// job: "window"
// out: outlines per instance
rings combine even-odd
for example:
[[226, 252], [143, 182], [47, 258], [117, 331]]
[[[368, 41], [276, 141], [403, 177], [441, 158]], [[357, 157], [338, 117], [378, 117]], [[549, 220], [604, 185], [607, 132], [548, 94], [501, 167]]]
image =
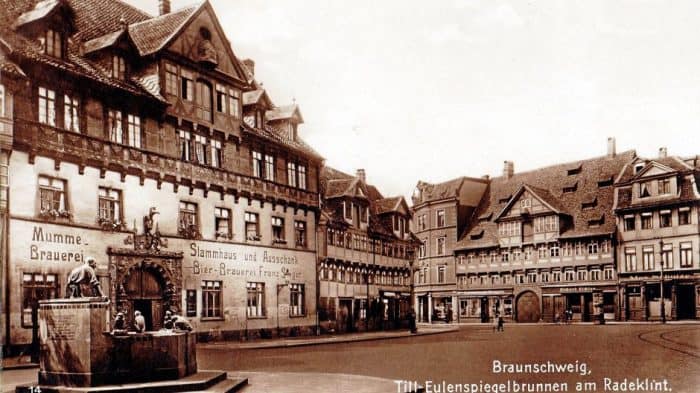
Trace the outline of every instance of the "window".
[[141, 132], [140, 117], [135, 115], [130, 114], [128, 117], [128, 144], [133, 147], [141, 148]]
[[62, 38], [60, 33], [49, 28], [45, 33], [40, 39], [45, 53], [51, 56], [58, 57], [62, 57]]
[[231, 214], [229, 209], [223, 208], [215, 207], [215, 238], [224, 238], [231, 239]]
[[419, 258], [425, 258], [426, 256], [426, 244], [424, 240], [419, 246]]
[[437, 282], [440, 283], [444, 283], [445, 281], [446, 266], [438, 266], [437, 269]]
[[642, 213], [641, 222], [641, 226], [643, 230], [650, 229], [654, 228], [653, 227], [652, 220], [652, 213], [648, 212], [646, 213]]
[[0, 117], [4, 117], [5, 115], [5, 90], [4, 86], [0, 84]]
[[177, 82], [178, 78], [177, 72], [177, 68], [174, 64], [165, 63], [165, 92], [169, 94], [176, 95], [178, 94]]
[[632, 272], [637, 270], [637, 266], [636, 249], [633, 247], [628, 247], [626, 248], [625, 249], [625, 271], [628, 272]]
[[252, 153], [252, 157], [253, 163], [252, 161], [253, 169], [253, 176], [255, 177], [262, 178], [263, 176], [262, 155], [261, 153], [257, 151], [253, 151]]
[[582, 281], [588, 280], [587, 279], [587, 271], [583, 270], [579, 270], [578, 272], [577, 270], [577, 280]]
[[537, 274], [534, 272], [528, 272], [527, 275], [527, 282], [530, 283], [536, 283], [537, 281]]
[[346, 201], [343, 202], [344, 208], [344, 217], [347, 219], [352, 219], [352, 202]]
[[240, 94], [237, 90], [229, 89], [229, 113], [232, 117], [236, 118], [240, 118]]
[[364, 223], [367, 223], [368, 221], [368, 207], [364, 206], [360, 206], [360, 221]]
[[567, 281], [574, 281], [574, 271], [572, 270], [568, 270], [564, 272], [564, 280]]
[[512, 259], [513, 261], [517, 261], [521, 259], [521, 251], [519, 248], [515, 248], [512, 252]]
[[207, 165], [207, 142], [206, 137], [196, 134], [194, 136], [194, 150], [196, 162], [200, 164]]
[[180, 155], [180, 159], [184, 161], [189, 161], [191, 156], [190, 146], [191, 136], [191, 132], [183, 130], [179, 130], [178, 133], [179, 145]]
[[604, 280], [613, 280], [613, 275], [614, 275], [612, 267], [605, 267], [603, 272], [604, 274]]
[[304, 284], [289, 284], [290, 292], [290, 317], [299, 316], [305, 316], [304, 297]]
[[306, 222], [302, 221], [295, 221], [295, 245], [298, 247], [305, 247], [306, 245]]
[[661, 195], [670, 194], [671, 192], [671, 183], [670, 179], [662, 179], [658, 180], [658, 193]]
[[426, 224], [425, 215], [420, 215], [419, 217], [418, 215], [417, 227], [418, 225], [418, 230], [425, 230], [426, 228]]
[[508, 251], [507, 250], [503, 250], [501, 254], [501, 262], [505, 262], [507, 263], [509, 261], [510, 255]]
[[259, 282], [250, 282], [246, 283], [246, 287], [248, 294], [248, 317], [257, 318], [261, 318], [265, 316], [265, 283]]
[[652, 270], [655, 268], [654, 263], [654, 251], [653, 246], [645, 246], [642, 251], [643, 257], [643, 269], [646, 270]]
[[611, 244], [610, 240], [605, 239], [600, 242], [600, 252], [603, 254], [609, 254], [611, 249]]
[[445, 247], [446, 237], [441, 237], [436, 239], [436, 255], [444, 255], [445, 253]]
[[197, 204], [189, 202], [181, 201], [179, 204], [179, 211], [178, 226], [179, 230], [190, 230], [197, 227]]
[[211, 139], [210, 142], [211, 156], [211, 160], [210, 165], [213, 167], [220, 168], [222, 165], [222, 145], [221, 141]]
[[296, 187], [297, 186], [296, 177], [296, 164], [292, 162], [288, 162], [287, 165], [287, 173], [288, 185], [292, 187]]
[[442, 210], [437, 210], [436, 215], [436, 225], [438, 228], [446, 226], [445, 225], [445, 211], [441, 209]]
[[543, 217], [536, 217], [534, 220], [534, 231], [537, 233], [550, 232], [554, 232], [558, 230], [558, 223], [557, 216], [547, 216]]
[[541, 259], [546, 259], [548, 255], [546, 245], [540, 245], [540, 247], [538, 249], [538, 259], [543, 260]]
[[645, 198], [651, 196], [651, 182], [642, 182], [644, 183], [640, 183], [640, 198]]
[[212, 121], [212, 89], [210, 85], [206, 82], [199, 80], [197, 82], [197, 118], [210, 122]]
[[599, 245], [597, 241], [591, 241], [588, 245], [588, 255], [597, 255], [599, 250]]
[[99, 219], [109, 223], [117, 223], [121, 217], [121, 203], [120, 192], [119, 190], [103, 187], [98, 187], [98, 215]]
[[669, 210], [661, 210], [659, 213], [659, 226], [662, 228], [671, 226], [671, 211]]
[[524, 209], [526, 208], [530, 208], [531, 206], [531, 199], [529, 198], [524, 198], [520, 200], [520, 207]]
[[52, 126], [56, 126], [55, 117], [55, 91], [41, 87], [39, 87], [39, 106], [38, 110], [39, 118], [39, 122], [45, 124]]
[[202, 281], [202, 318], [222, 318], [222, 285], [221, 281]]
[[186, 316], [189, 317], [196, 317], [197, 313], [197, 311], [196, 304], [197, 306], [196, 297], [196, 290], [187, 290], [186, 293]]
[[181, 72], [181, 99], [188, 101], [192, 101], [194, 98], [194, 80], [193, 76], [191, 72], [183, 69]]
[[678, 209], [679, 225], [686, 225], [690, 224], [690, 208], [688, 207], [682, 207]]
[[532, 260], [532, 247], [528, 246], [527, 245], [524, 249], [524, 258], [527, 262], [528, 261]]
[[284, 243], [285, 234], [284, 227], [284, 222], [283, 218], [277, 217], [272, 217], [271, 219], [273, 242], [278, 243]]
[[507, 236], [520, 236], [520, 222], [514, 221], [506, 222], [499, 223], [499, 235], [504, 237]]
[[66, 211], [67, 207], [65, 195], [66, 182], [62, 179], [53, 178], [45, 176], [39, 176], [38, 180], [40, 197], [40, 208], [42, 212], [57, 212]]
[[58, 282], [56, 274], [28, 273], [23, 273], [22, 277], [22, 327], [29, 328], [33, 327], [31, 316], [32, 305], [36, 303], [38, 309], [38, 301], [42, 300], [58, 298]]
[[275, 179], [275, 174], [274, 157], [271, 155], [265, 155], [265, 179], [270, 181], [274, 181]]
[[226, 95], [227, 97], [226, 90], [227, 90], [224, 86], [217, 84], [216, 87], [216, 111], [219, 113], [225, 113], [226, 111]]
[[661, 251], [661, 263], [663, 264], [663, 268], [667, 269], [672, 268], [674, 267], [673, 258], [673, 245], [669, 243], [669, 244], [664, 243], [662, 246]]
[[625, 216], [624, 217], [624, 231], [634, 231], [635, 229], [635, 216], [633, 215], [627, 215]]
[[584, 254], [584, 246], [583, 242], [576, 242], [575, 247], [575, 255], [578, 256], [583, 256]]
[[560, 251], [559, 244], [557, 243], [552, 243], [550, 246], [550, 256], [553, 257], [559, 257]]
[[120, 111], [109, 109], [108, 114], [107, 125], [109, 136], [110, 141], [117, 143], [123, 143], [122, 113]]
[[110, 76], [114, 78], [121, 79], [125, 79], [126, 71], [126, 67], [125, 60], [122, 56], [114, 55], [112, 57], [112, 66]]
[[298, 188], [305, 190], [307, 189], [307, 180], [306, 167], [302, 165], [298, 165]]
[[546, 283], [550, 282], [549, 281], [549, 276], [550, 276], [548, 272], [544, 272], [542, 273], [541, 274], [541, 282]]
[[565, 257], [571, 257], [573, 253], [573, 247], [571, 243], [569, 242], [565, 242], [562, 247], [562, 255]]
[[552, 280], [553, 282], [557, 282], [561, 281], [561, 272], [557, 271], [556, 271], [552, 273]]
[[690, 242], [684, 242], [680, 244], [680, 267], [693, 267], [693, 262], [692, 243]]
[[64, 98], [64, 129], [75, 132], [80, 132], [79, 104], [79, 101], [77, 97], [72, 97], [65, 93]]
[[246, 240], [260, 240], [259, 227], [259, 217], [257, 213], [245, 212], [245, 222]]

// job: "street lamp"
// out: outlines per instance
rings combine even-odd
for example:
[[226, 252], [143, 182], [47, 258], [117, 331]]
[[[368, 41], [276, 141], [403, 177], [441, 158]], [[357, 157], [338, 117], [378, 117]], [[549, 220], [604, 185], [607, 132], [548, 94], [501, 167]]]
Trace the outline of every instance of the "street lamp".
[[660, 248], [660, 290], [661, 302], [660, 306], [661, 318], [663, 324], [667, 323], [666, 322], [665, 308], [664, 287], [664, 271], [665, 267], [664, 250], [664, 243], [662, 239], [659, 240]]
[[291, 275], [288, 269], [284, 268], [283, 267], [282, 272], [283, 283], [277, 283], [276, 290], [277, 288], [276, 295], [276, 308], [277, 330], [277, 336], [279, 339], [280, 335], [279, 312], [280, 312], [279, 307], [279, 295], [281, 290], [284, 286], [288, 286], [290, 281], [289, 278]]

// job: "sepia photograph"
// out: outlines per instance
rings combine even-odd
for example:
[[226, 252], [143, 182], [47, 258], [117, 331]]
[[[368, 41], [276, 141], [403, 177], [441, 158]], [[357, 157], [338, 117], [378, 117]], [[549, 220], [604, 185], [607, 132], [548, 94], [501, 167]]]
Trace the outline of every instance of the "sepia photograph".
[[353, 393], [700, 392], [700, 2], [649, 0], [357, 0], [0, 0], [0, 393], [296, 393]]

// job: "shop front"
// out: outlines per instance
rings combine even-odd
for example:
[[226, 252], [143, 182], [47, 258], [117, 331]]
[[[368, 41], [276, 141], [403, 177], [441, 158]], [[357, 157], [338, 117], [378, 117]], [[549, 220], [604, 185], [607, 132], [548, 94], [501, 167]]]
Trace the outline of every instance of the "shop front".
[[512, 291], [498, 290], [493, 291], [475, 291], [461, 292], [459, 295], [459, 310], [458, 314], [459, 322], [479, 322], [486, 323], [493, 320], [497, 313], [507, 319], [513, 319], [513, 298]]
[[657, 321], [662, 320], [662, 308], [667, 320], [692, 320], [700, 318], [700, 284], [697, 279], [689, 275], [672, 274], [670, 278], [664, 281], [663, 292], [659, 280], [626, 280], [620, 284], [620, 295], [624, 299], [621, 309], [621, 319], [632, 321]]
[[602, 313], [604, 320], [614, 320], [616, 315], [617, 305], [617, 291], [614, 285], [591, 287], [585, 286], [563, 287], [560, 288], [554, 287], [543, 288], [542, 307], [542, 320], [546, 322], [561, 322], [565, 321], [567, 309], [571, 314], [571, 320], [581, 322], [590, 322], [598, 320]]

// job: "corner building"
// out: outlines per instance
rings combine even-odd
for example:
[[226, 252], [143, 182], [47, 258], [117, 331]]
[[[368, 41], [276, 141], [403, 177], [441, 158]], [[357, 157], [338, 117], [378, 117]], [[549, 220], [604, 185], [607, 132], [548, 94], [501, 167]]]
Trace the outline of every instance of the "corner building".
[[[152, 16], [117, 0], [3, 1], [0, 15], [0, 222], [3, 287], [2, 340], [6, 349], [28, 344], [32, 334], [31, 308], [38, 300], [64, 296], [67, 274], [90, 255], [96, 257], [102, 287], [111, 300], [112, 314], [122, 310], [130, 319], [137, 308], [145, 315], [148, 329], [159, 329], [166, 309], [187, 316], [202, 339], [309, 334], [316, 323], [316, 280], [315, 235], [319, 208], [318, 178], [323, 159], [299, 137], [298, 127], [303, 121], [298, 105], [276, 107], [254, 77], [254, 62], [238, 60], [209, 2], [171, 12], [169, 1], [160, 1], [160, 15]], [[144, 246], [143, 235], [149, 229], [163, 240], [159, 253]], [[263, 103], [245, 99], [251, 95], [264, 97]]]
[[605, 319], [615, 319], [620, 301], [617, 291], [617, 273], [615, 256], [616, 224], [613, 208], [614, 196], [614, 181], [625, 165], [635, 158], [634, 150], [616, 154], [614, 140], [608, 141], [608, 154], [600, 157], [556, 165], [522, 173], [515, 172], [513, 162], [505, 161], [503, 175], [490, 180], [484, 196], [455, 248], [457, 283], [460, 307], [460, 317], [469, 320], [487, 322], [497, 313], [517, 322], [553, 321], [562, 318], [566, 309], [573, 311], [573, 321], [591, 321], [594, 315], [604, 314]]
[[662, 319], [663, 308], [666, 320], [697, 319], [700, 315], [700, 233], [698, 221], [700, 209], [700, 162], [698, 157], [686, 158], [668, 156], [665, 148], [661, 148], [658, 157], [651, 159], [639, 157], [625, 167], [615, 184], [615, 212], [617, 220], [619, 246], [617, 250], [619, 264], [620, 306], [621, 319], [627, 321], [657, 321]]
[[318, 305], [321, 330], [344, 332], [408, 328], [408, 315], [411, 305], [411, 268], [417, 242], [410, 232], [411, 212], [403, 197], [384, 197], [375, 186], [367, 184], [365, 170], [359, 169], [355, 177], [329, 167], [324, 167], [321, 178], [323, 203], [319, 225], [319, 301]]

